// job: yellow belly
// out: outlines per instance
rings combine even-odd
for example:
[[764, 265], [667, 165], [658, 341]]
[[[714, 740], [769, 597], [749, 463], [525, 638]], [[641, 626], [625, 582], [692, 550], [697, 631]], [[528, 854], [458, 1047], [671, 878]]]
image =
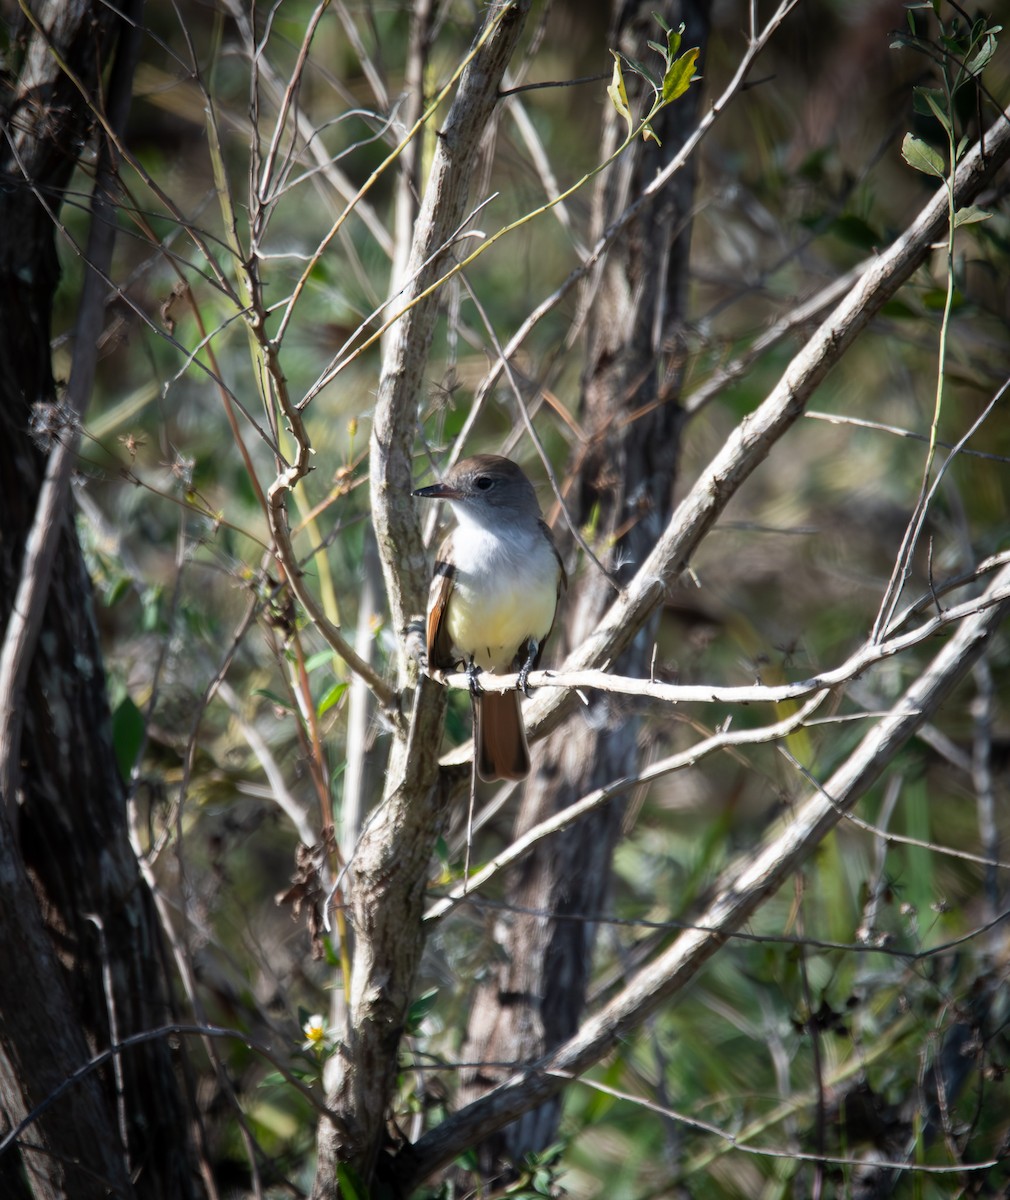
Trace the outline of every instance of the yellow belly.
[[489, 586], [481, 579], [458, 572], [447, 615], [448, 629], [454, 645], [461, 654], [483, 668], [503, 672], [510, 671], [518, 651], [525, 657], [527, 640], [532, 637], [542, 643], [553, 623], [557, 594], [557, 580], [540, 572], [536, 580], [524, 571]]

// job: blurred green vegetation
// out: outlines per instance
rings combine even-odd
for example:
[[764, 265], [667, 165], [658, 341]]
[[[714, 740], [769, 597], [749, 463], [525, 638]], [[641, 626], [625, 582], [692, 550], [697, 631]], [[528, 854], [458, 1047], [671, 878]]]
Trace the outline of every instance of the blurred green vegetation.
[[[567, 1093], [561, 1157], [528, 1174], [530, 1189], [553, 1178], [573, 1196], [731, 1198], [811, 1195], [813, 1165], [795, 1152], [853, 1161], [868, 1154], [931, 1165], [1000, 1160], [983, 1173], [902, 1175], [893, 1194], [924, 1198], [997, 1193], [1009, 1185], [1005, 925], [985, 926], [1006, 911], [1006, 874], [977, 863], [1007, 843], [1008, 647], [1002, 636], [979, 671], [858, 807], [863, 825], [844, 824], [682, 996]], [[267, 753], [319, 833], [292, 633], [297, 629], [324, 740], [339, 828], [350, 694], [346, 672], [302, 618], [278, 604], [266, 522], [228, 423], [214, 371], [257, 424], [269, 429], [241, 317], [187, 232], [137, 175], [126, 171], [117, 267], [101, 370], [80, 461], [80, 524], [97, 588], [124, 771], [142, 749], [132, 788], [155, 875], [178, 913], [178, 944], [194, 965], [205, 1015], [300, 1053], [300, 1010], [326, 1013], [339, 982], [332, 960], [312, 960], [305, 926], [274, 899], [288, 888], [297, 836], [263, 780]], [[689, 684], [797, 680], [837, 664], [867, 637], [919, 488], [933, 403], [945, 265], [939, 250], [825, 381], [809, 413], [742, 489], [671, 595], [658, 638], [657, 675]], [[933, 79], [936, 64], [890, 37], [908, 26], [902, 4], [814, 1], [796, 8], [702, 148], [691, 263], [688, 396], [793, 305], [890, 242], [937, 186], [901, 161], [903, 133], [936, 134], [913, 110], [913, 86]], [[594, 1001], [675, 934], [722, 870], [808, 789], [779, 746], [757, 746], [717, 756], [650, 786], [633, 804], [608, 890], [601, 891]], [[214, 189], [205, 110], [209, 99], [218, 120], [243, 243], [249, 238], [249, 179], [268, 151], [279, 97], [231, 17], [187, 0], [151, 6], [129, 142], [148, 175], [205, 237], [226, 277], [237, 278]], [[367, 444], [380, 357], [375, 343], [317, 395], [305, 413], [316, 462], [292, 521], [313, 588], [324, 587], [323, 552], [341, 625], [350, 633], [359, 619], [368, 506]], [[394, 145], [410, 6], [346, 9], [388, 94], [381, 105], [336, 9], [322, 17], [296, 103], [329, 157], [358, 188]], [[1009, 345], [1010, 220], [1003, 195], [990, 196], [993, 218], [958, 231], [940, 441], [959, 440], [1005, 377]], [[520, 95], [561, 189], [596, 165], [611, 62], [603, 7], [558, 3], [534, 14], [522, 79], [539, 82], [599, 74], [598, 81]], [[405, 1045], [398, 1124], [412, 1138], [451, 1103], [457, 1060], [473, 987], [490, 955], [498, 909], [476, 898], [434, 933], [418, 990], [439, 990]], [[371, 328], [388, 292], [389, 256], [354, 215], [312, 269], [278, 353], [296, 399]], [[945, 477], [911, 568], [908, 600], [1006, 547], [1010, 429], [1002, 402]], [[547, 213], [481, 257], [465, 275], [502, 343], [573, 268], [589, 236], [591, 193], [583, 189], [566, 206], [568, 228]], [[419, 398], [418, 477], [460, 429], [495, 354], [467, 291], [453, 281]], [[257, 260], [276, 319], [344, 203], [305, 145], [281, 141], [294, 169], [271, 209]], [[310, 1182], [315, 1114], [262, 1060], [235, 1042], [223, 1052], [264, 1157], [267, 1195], [295, 1195]], [[574, 446], [581, 361], [580, 295], [573, 291], [537, 327], [516, 359], [531, 397], [555, 397], [534, 420], [561, 473]], [[936, 649], [929, 643], [866, 674], [787, 750], [822, 780]], [[687, 423], [680, 474], [682, 492], [780, 377], [803, 332], [774, 348]], [[494, 160], [475, 163], [476, 229], [488, 234], [544, 201], [544, 185], [507, 109], [498, 121]], [[653, 712], [642, 759], [681, 750], [731, 716], [736, 729], [766, 722], [767, 711], [714, 705]], [[965, 1026], [966, 1086], [944, 1099], [943, 1129], [910, 1146], [892, 1141], [902, 1107], [919, 1097], [928, 1113], [937, 1060]], [[315, 5], [290, 0], [257, 22], [264, 62], [283, 85]], [[700, 87], [715, 98], [740, 60], [747, 5], [718, 5]], [[227, 1195], [244, 1193], [239, 1127], [208, 1073], [200, 1087]], [[507, 390], [494, 390], [466, 445], [531, 459]], [[470, 45], [478, 10], [450, 3], [441, 7], [428, 87], [439, 87]], [[80, 259], [65, 246], [56, 340], [59, 376], [81, 276]], [[463, 814], [432, 871], [432, 894], [463, 870]], [[513, 800], [478, 829], [475, 865], [509, 839]], [[268, 442], [241, 416], [238, 424], [263, 488], [277, 470]], [[983, 842], [977, 783], [980, 754], [991, 768], [997, 841]], [[990, 96], [1007, 103], [1010, 59], [1003, 43], [983, 75]], [[367, 613], [380, 669], [393, 644], [380, 598]], [[367, 193], [381, 227], [391, 231], [392, 174]], [[824, 1194], [852, 1195], [854, 1165], [830, 1166]], [[467, 735], [466, 698], [453, 700], [446, 741]], [[384, 730], [370, 724], [368, 762], [380, 780]], [[925, 38], [940, 30], [928, 6], [912, 19]], [[259, 160], [250, 157], [253, 92], [258, 96]], [[206, 696], [221, 671], [238, 703]], [[85, 213], [69, 207], [64, 220], [81, 243]], [[960, 117], [972, 137], [979, 121], [971, 106]], [[597, 1089], [641, 1098], [686, 1120]]]

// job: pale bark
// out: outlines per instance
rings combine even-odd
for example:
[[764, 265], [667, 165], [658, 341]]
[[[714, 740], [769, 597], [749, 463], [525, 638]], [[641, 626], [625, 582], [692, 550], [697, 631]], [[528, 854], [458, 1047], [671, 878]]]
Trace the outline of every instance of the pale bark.
[[[688, 566], [697, 547], [744, 482], [804, 412], [817, 387], [882, 308], [928, 257], [935, 242], [946, 235], [947, 197], [941, 186], [901, 236], [868, 265], [845, 297], [831, 311], [792, 360], [776, 387], [755, 411], [743, 419], [677, 507], [665, 529], [626, 587], [607, 609], [589, 637], [571, 652], [564, 665], [575, 670], [600, 666], [611, 661], [629, 643], [650, 613], [661, 603], [671, 582]], [[955, 195], [958, 208], [971, 204], [1010, 158], [1010, 113], [1009, 109], [994, 120], [981, 139], [966, 154], [955, 175]], [[542, 733], [554, 727], [570, 708], [570, 697], [541, 693], [527, 711], [527, 725]]]
[[[941, 187], [901, 237], [871, 262], [793, 360], [777, 387], [755, 411], [743, 420], [677, 508], [631, 580], [568, 658], [565, 667], [578, 670], [612, 662], [634, 639], [730, 499], [802, 414], [816, 388], [883, 306], [922, 263], [945, 230], [948, 200]], [[615, 1040], [685, 982], [726, 936], [725, 913], [748, 915], [761, 899], [739, 893], [741, 884], [737, 881], [700, 922], [716, 932], [698, 950], [682, 941], [677, 945], [686, 956], [650, 967], [624, 995], [625, 1007], [619, 1023], [594, 1022], [591, 1036], [576, 1035], [557, 1054], [538, 1061], [536, 1070], [522, 1071], [425, 1137], [403, 1161], [410, 1180], [424, 1178], [468, 1145], [559, 1093], [565, 1081], [544, 1079], [544, 1061], [578, 1072], [605, 1052]], [[961, 656], [940, 662], [922, 681], [930, 701], [916, 720], [905, 724], [903, 704], [867, 738], [848, 764], [857, 782], [836, 775], [835, 784], [856, 790], [843, 803], [848, 807], [877, 776], [896, 751], [894, 729], [907, 739], [972, 663], [1007, 605], [990, 590], [986, 609], [968, 617], [958, 634]], [[970, 204], [1010, 156], [1010, 119], [1003, 113], [960, 164], [954, 181], [957, 206]], [[833, 807], [826, 817], [812, 800], [820, 824], [802, 849], [773, 840], [765, 854], [775, 862], [774, 881], [760, 893], [763, 899], [839, 817]], [[540, 695], [526, 712], [541, 732], [554, 728], [571, 708], [570, 696]], [[512, 1021], [519, 1037], [544, 1042], [544, 1023], [528, 1012], [525, 1021]], [[740, 880], [751, 881], [749, 861], [740, 865]], [[523, 987], [530, 977], [527, 969], [514, 975]], [[466, 749], [444, 759], [453, 764], [467, 753]], [[991, 587], [1006, 587], [1002, 571]], [[517, 993], [505, 993], [503, 999], [512, 1004]]]
[[[438, 762], [445, 694], [401, 651], [397, 674], [410, 708], [405, 730], [394, 731], [382, 803], [366, 824], [353, 856], [350, 901], [355, 943], [348, 1022], [338, 1076], [329, 1102], [339, 1119], [320, 1126], [318, 1171], [313, 1193], [317, 1200], [338, 1195], [338, 1167], [349, 1167], [364, 1181], [385, 1175], [384, 1142], [401, 1035], [424, 939], [423, 903], [434, 844], [446, 818], [452, 773], [440, 772]], [[410, 307], [384, 340], [383, 366], [371, 436], [370, 475], [373, 521], [395, 631], [402, 637], [411, 618], [424, 611], [430, 571], [412, 491], [416, 413], [440, 300], [434, 293]], [[528, 4], [493, 6], [440, 133], [406, 271], [409, 282], [398, 303], [406, 304], [421, 295], [446, 267], [454, 235], [465, 217], [478, 147], [498, 99], [499, 85], [523, 28]]]
[[[880, 309], [925, 258], [944, 226], [947, 202], [939, 193], [904, 235], [862, 273], [849, 294], [827, 316], [766, 401], [741, 424], [664, 526], [658, 517], [648, 532], [651, 547], [618, 597], [579, 628], [589, 631], [567, 660], [572, 667], [601, 666], [630, 645], [737, 489], [802, 413], [816, 387]], [[476, 1100], [411, 1147], [403, 1146], [383, 1168], [398, 1195], [521, 1114], [553, 1100], [571, 1076], [595, 1061], [689, 979], [734, 929], [799, 863], [840, 814], [836, 807], [823, 812], [817, 795], [810, 801], [805, 840], [772, 837], [758, 859], [758, 878], [748, 858], [702, 921], [704, 929], [643, 970], [606, 1010], [530, 1069], [522, 1068], [483, 1099]], [[404, 341], [386, 361], [373, 449], [373, 503], [381, 552], [397, 625], [422, 609], [427, 576], [408, 493], [412, 411], [430, 338], [430, 325], [416, 325], [421, 353]], [[923, 680], [926, 690], [921, 707], [911, 715], [902, 704], [880, 724], [829, 786], [843, 789], [833, 797], [842, 806], [852, 804], [965, 670], [1005, 606], [995, 603], [964, 621], [957, 658], [939, 660]], [[382, 887], [402, 868], [391, 850], [419, 829], [408, 819], [418, 783], [429, 779], [427, 762], [409, 779], [403, 779], [408, 757], [395, 748], [388, 797], [373, 839], [368, 833], [360, 852], [370, 864], [360, 895], [387, 899]], [[412, 960], [395, 958], [405, 932], [388, 930], [389, 945], [368, 910], [357, 918], [379, 949], [355, 971], [354, 992], [360, 998], [353, 1030], [365, 1030], [367, 1013], [374, 1013], [391, 1054], [396, 1040], [389, 1028], [404, 1001], [400, 974], [393, 978], [391, 1004], [381, 1008], [390, 979], [378, 969], [386, 962], [409, 973]], [[1010, 126], [1004, 120], [988, 131], [984, 158], [977, 147], [966, 158], [956, 177], [958, 204], [969, 203], [1010, 153]], [[538, 996], [521, 1019], [513, 1022], [518, 1044], [549, 1046], [548, 1035], [564, 1027]], [[557, 724], [569, 708], [566, 699], [544, 694], [530, 706], [542, 732]], [[523, 995], [528, 981], [542, 976], [547, 939], [540, 935], [531, 968], [517, 968], [515, 991], [505, 991], [506, 1004]], [[427, 756], [439, 726], [413, 721], [415, 752]], [[577, 988], [581, 970], [577, 946], [563, 978]], [[329, 1147], [320, 1145], [332, 1164], [335, 1147], [356, 1145], [336, 1131]], [[644, 198], [655, 197], [669, 176], [664, 169], [643, 191]], [[337, 1099], [345, 1112], [354, 1113], [355, 1094], [349, 1085]], [[421, 800], [431, 815], [440, 805], [434, 783]], [[417, 712], [424, 723], [428, 707], [423, 680]], [[640, 382], [631, 371], [622, 378], [629, 396]], [[361, 1056], [352, 1041], [349, 1062], [382, 1061]], [[553, 1118], [549, 1109], [545, 1123], [533, 1118], [535, 1139]], [[444, 761], [463, 764], [466, 748]], [[637, 212], [648, 206], [640, 199], [624, 210]], [[443, 240], [457, 228], [449, 221], [442, 230]], [[434, 238], [426, 244], [429, 254], [443, 244]], [[418, 227], [427, 230], [428, 202]], [[420, 856], [406, 855], [411, 872]], [[618, 475], [628, 461], [618, 456]], [[559, 1074], [544, 1074], [545, 1063]], [[630, 500], [619, 492], [618, 506]]]

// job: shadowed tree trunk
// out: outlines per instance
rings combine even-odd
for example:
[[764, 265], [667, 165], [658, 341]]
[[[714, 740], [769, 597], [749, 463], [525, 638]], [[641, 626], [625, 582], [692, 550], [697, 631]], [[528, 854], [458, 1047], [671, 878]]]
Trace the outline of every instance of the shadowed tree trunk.
[[[681, 330], [685, 309], [694, 171], [689, 164], [625, 231], [592, 277], [580, 422], [589, 435], [581, 459], [570, 465], [575, 482], [568, 500], [575, 525], [584, 527], [596, 510], [599, 546], [616, 536], [608, 564], [618, 584], [641, 564], [670, 516], [681, 423], [680, 395], [684, 354]], [[584, 1005], [596, 930], [583, 916], [605, 908], [611, 859], [625, 808], [614, 803], [533, 851], [514, 872], [508, 894], [518, 911], [510, 917], [502, 947], [502, 964], [478, 993], [463, 1060], [517, 1064], [533, 1061], [574, 1033]], [[517, 819], [515, 836], [604, 783], [634, 771], [641, 758], [634, 707], [617, 696], [598, 693], [534, 755], [538, 768], [525, 793]], [[598, 236], [673, 156], [695, 124], [701, 89], [696, 86], [652, 123], [663, 145], [638, 142], [601, 180], [594, 199], [594, 236]], [[499, 1178], [527, 1153], [542, 1150], [556, 1137], [561, 1098], [528, 1113], [479, 1148], [480, 1169], [487, 1178]], [[552, 654], [556, 661], [581, 641], [613, 600], [613, 586], [589, 565], [571, 588], [563, 608], [564, 627]], [[608, 43], [640, 61], [649, 61], [648, 40], [660, 38], [652, 3], [618, 5]], [[704, 45], [709, 25], [708, 0], [662, 5], [662, 14], [673, 28], [686, 23], [683, 46]], [[650, 622], [614, 668], [617, 673], [648, 676], [655, 622]], [[484, 1069], [464, 1078], [463, 1104], [510, 1074], [508, 1068]], [[610, 110], [605, 119], [603, 155], [615, 150], [625, 127]]]
[[[6, 934], [0, 941], [0, 1119], [9, 1129], [25, 1118], [90, 1058], [132, 1034], [162, 1025], [170, 1017], [157, 920], [128, 838], [124, 788], [115, 757], [91, 588], [75, 532], [69, 489], [57, 520], [45, 536], [56, 542], [39, 635], [25, 642], [28, 669], [22, 691], [5, 701], [4, 730], [14, 733], [0, 766], [0, 903]], [[4, 186], [0, 193], [0, 487], [0, 626], [10, 638], [12, 612], [50, 447], [74, 436], [75, 418], [58, 410], [50, 359], [51, 312], [58, 276], [55, 221], [64, 189], [97, 121], [88, 104], [107, 102], [106, 120], [120, 128], [127, 110], [142, 4], [127, 4], [124, 17], [99, 0], [55, 0], [32, 6], [37, 24], [10, 29], [1, 149]], [[0, 1160], [0, 1189], [5, 1197], [194, 1196], [185, 1113], [168, 1045], [157, 1040], [135, 1047], [73, 1085], [40, 1113]], [[107, 143], [99, 150], [94, 212], [98, 221], [111, 219], [107, 188], [115, 157]], [[111, 250], [111, 226], [103, 226], [88, 244], [96, 264]], [[79, 316], [75, 357], [95, 352], [80, 336], [87, 323]], [[33, 441], [32, 425], [46, 424], [50, 440]], [[93, 278], [93, 295], [101, 306], [101, 282]]]

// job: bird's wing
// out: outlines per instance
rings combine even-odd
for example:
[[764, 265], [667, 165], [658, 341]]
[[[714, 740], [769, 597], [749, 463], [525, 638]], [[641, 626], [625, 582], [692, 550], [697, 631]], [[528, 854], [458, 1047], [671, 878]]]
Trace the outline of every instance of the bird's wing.
[[452, 651], [452, 643], [447, 624], [448, 604], [454, 588], [455, 568], [447, 559], [448, 538], [439, 550], [429, 594], [427, 628], [427, 650], [429, 670], [451, 670], [455, 664]]

